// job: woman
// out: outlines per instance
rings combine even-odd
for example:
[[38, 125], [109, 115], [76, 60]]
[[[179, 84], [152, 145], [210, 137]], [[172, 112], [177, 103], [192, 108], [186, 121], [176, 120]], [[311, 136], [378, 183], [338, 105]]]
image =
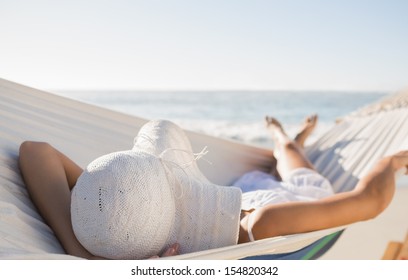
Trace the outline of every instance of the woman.
[[[394, 175], [396, 171], [408, 165], [408, 151], [403, 151], [380, 160], [367, 175], [360, 180], [353, 191], [332, 195], [328, 181], [315, 171], [313, 166], [304, 155], [302, 148], [305, 141], [316, 125], [317, 117], [312, 115], [306, 120], [300, 133], [292, 141], [277, 120], [267, 117], [267, 126], [270, 130], [275, 144], [274, 155], [276, 159], [276, 168], [272, 168], [274, 174], [265, 179], [265, 174], [255, 173], [246, 174], [235, 183], [243, 192], [243, 208], [240, 212], [239, 224], [237, 228], [237, 242], [242, 243], [275, 236], [305, 232], [338, 226], [373, 218], [383, 211], [391, 201], [395, 190], [395, 182]], [[80, 187], [88, 170], [84, 171], [67, 157], [47, 143], [25, 142], [21, 145], [19, 162], [22, 174], [31, 197], [44, 219], [52, 229], [68, 254], [91, 259], [102, 257], [92, 252], [78, 241], [78, 234], [75, 234], [71, 220], [71, 191]], [[137, 143], [140, 142], [149, 153], [156, 153], [160, 163], [163, 164], [166, 175], [171, 174], [171, 184], [177, 186], [184, 185], [181, 192], [174, 195], [175, 199], [183, 198], [196, 184], [196, 177], [190, 178], [190, 169], [185, 169], [185, 163], [192, 164], [187, 157], [183, 158], [184, 162], [176, 162], [166, 156], [173, 152], [184, 154], [186, 150], [179, 147], [165, 146], [158, 148], [157, 141], [178, 129], [166, 122], [162, 133], [152, 138], [148, 128], [146, 133], [139, 134]], [[270, 187], [270, 182], [284, 188], [289, 189], [289, 193], [295, 192], [296, 201], [285, 201], [286, 193], [282, 193], [283, 200], [265, 199], [265, 193], [272, 194], [274, 187]], [[188, 241], [177, 240], [177, 236], [166, 241], [170, 245], [161, 256], [169, 256], [178, 254]], [[306, 182], [307, 192], [296, 193], [298, 187]], [[255, 190], [257, 182], [264, 182], [269, 181], [266, 187], [262, 186], [260, 191]], [[160, 132], [163, 123], [155, 123], [152, 131]], [[197, 174], [201, 185], [209, 183]], [[151, 142], [156, 145], [152, 149], [147, 142]], [[216, 209], [212, 215], [217, 215], [220, 211]], [[219, 246], [231, 244], [229, 240]], [[309, 188], [313, 194], [309, 196]], [[281, 182], [277, 178], [283, 178]]]

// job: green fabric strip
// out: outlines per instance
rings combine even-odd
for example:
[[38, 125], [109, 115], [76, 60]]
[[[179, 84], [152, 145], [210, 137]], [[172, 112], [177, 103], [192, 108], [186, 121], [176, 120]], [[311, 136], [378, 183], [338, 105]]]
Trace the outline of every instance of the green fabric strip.
[[326, 245], [334, 238], [339, 234], [341, 233], [339, 232], [335, 232], [325, 237], [313, 248], [304, 256], [303, 255], [302, 260], [307, 260], [311, 259]]

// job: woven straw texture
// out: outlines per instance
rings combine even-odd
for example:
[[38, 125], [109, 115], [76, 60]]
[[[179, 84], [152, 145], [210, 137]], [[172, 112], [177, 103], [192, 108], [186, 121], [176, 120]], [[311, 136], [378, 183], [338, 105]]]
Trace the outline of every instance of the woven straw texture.
[[182, 254], [236, 244], [238, 236], [241, 201], [241, 191], [237, 188], [220, 186], [210, 183], [196, 166], [196, 155], [192, 152], [190, 143], [182, 130], [173, 123], [166, 121], [151, 121], [142, 128], [135, 140], [135, 144], [132, 150], [117, 152], [102, 156], [90, 163], [79, 179], [72, 192], [71, 214], [74, 231], [78, 239], [85, 248], [95, 255], [115, 259], [141, 259], [156, 255], [173, 243], [179, 242]]

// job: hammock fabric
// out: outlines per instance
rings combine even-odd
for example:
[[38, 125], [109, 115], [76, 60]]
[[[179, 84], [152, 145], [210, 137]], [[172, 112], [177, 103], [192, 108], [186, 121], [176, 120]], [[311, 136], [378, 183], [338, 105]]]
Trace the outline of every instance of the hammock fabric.
[[[50, 228], [45, 224], [29, 197], [20, 174], [17, 162], [19, 145], [26, 140], [47, 141], [84, 167], [95, 158], [110, 152], [128, 149], [132, 145], [134, 137], [139, 129], [147, 120], [112, 111], [58, 96], [0, 79], [0, 259], [67, 259], [75, 257], [66, 255]], [[336, 192], [351, 190], [359, 179], [372, 165], [378, 158], [408, 147], [408, 111], [403, 105], [392, 109], [361, 117], [346, 118], [307, 149], [307, 153], [317, 169], [331, 181]], [[199, 167], [209, 179], [218, 184], [228, 185], [245, 172], [256, 169], [267, 171], [271, 163], [272, 151], [244, 144], [187, 131], [195, 152], [206, 146], [210, 152], [206, 157], [212, 164], [199, 160]], [[177, 259], [235, 259], [258, 255], [273, 254], [278, 257], [290, 255], [299, 258], [310, 258], [318, 255], [321, 250], [327, 248], [338, 236], [342, 228], [338, 228], [261, 240], [254, 242], [173, 257]]]

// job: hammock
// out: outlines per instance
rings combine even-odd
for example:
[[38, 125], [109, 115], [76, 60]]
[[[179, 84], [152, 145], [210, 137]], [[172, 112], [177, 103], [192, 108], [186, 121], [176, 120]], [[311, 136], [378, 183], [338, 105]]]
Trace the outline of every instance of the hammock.
[[[69, 156], [81, 166], [85, 166], [95, 158], [110, 152], [129, 149], [138, 130], [147, 120], [112, 111], [58, 96], [0, 79], [0, 259], [67, 259], [76, 257], [65, 255], [64, 251], [51, 230], [44, 222], [30, 199], [19, 172], [17, 161], [19, 145], [25, 140], [44, 141], [48, 142]], [[372, 165], [378, 158], [408, 147], [408, 112], [404, 103], [408, 98], [406, 97], [392, 102], [393, 106], [378, 109], [372, 114], [347, 117], [306, 150], [307, 154], [318, 170], [331, 181], [336, 192], [350, 191], [359, 179]], [[198, 163], [204, 174], [213, 182], [223, 185], [228, 185], [245, 172], [256, 169], [267, 171], [271, 163], [272, 152], [261, 148], [197, 133], [186, 131], [194, 150], [198, 151], [207, 145], [209, 150], [208, 159], [212, 166], [203, 161]], [[235, 259], [272, 253], [274, 257], [290, 256], [298, 258], [313, 258], [333, 241], [345, 227], [341, 227], [307, 233], [271, 238], [254, 242], [172, 257], [176, 259]]]

